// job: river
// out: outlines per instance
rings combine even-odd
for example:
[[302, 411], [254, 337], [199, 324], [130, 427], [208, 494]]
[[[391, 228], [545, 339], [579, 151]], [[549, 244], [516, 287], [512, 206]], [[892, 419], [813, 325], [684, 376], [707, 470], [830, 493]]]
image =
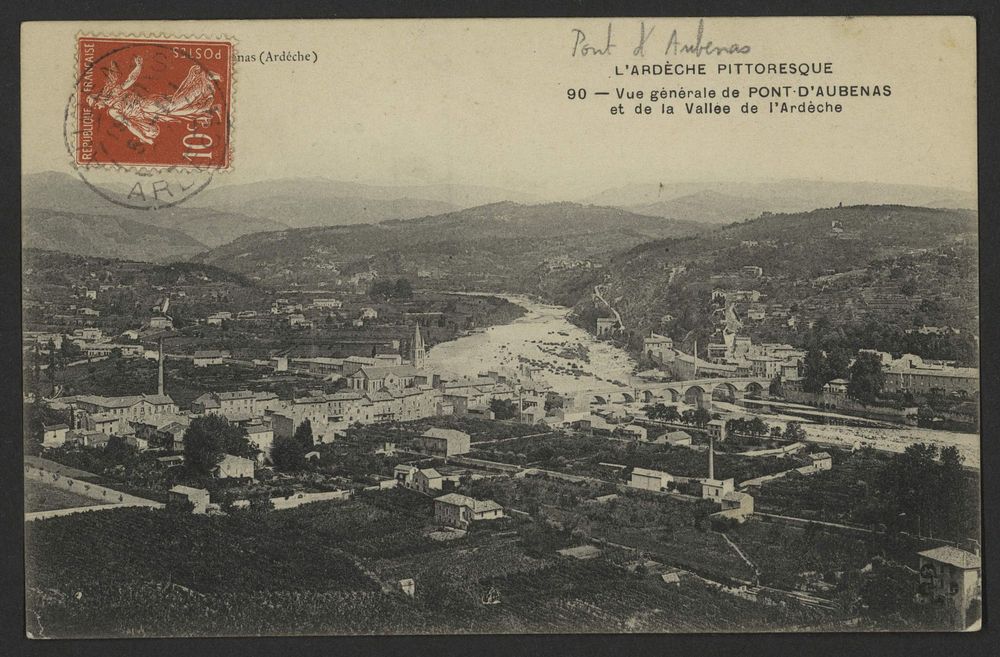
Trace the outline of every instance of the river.
[[[520, 364], [529, 364], [533, 369], [533, 379], [549, 383], [554, 391], [576, 398], [579, 407], [589, 403], [586, 393], [617, 390], [626, 391], [637, 363], [627, 352], [609, 343], [596, 340], [594, 336], [568, 321], [569, 308], [543, 304], [522, 296], [494, 294], [524, 308], [527, 312], [524, 316], [508, 324], [493, 326], [433, 347], [428, 352], [428, 364], [435, 368], [461, 376], [474, 376], [482, 372], [501, 369], [516, 370]], [[909, 427], [886, 429], [870, 429], [836, 426], [804, 424], [809, 440], [840, 443], [846, 448], [867, 444], [883, 451], [901, 452], [909, 443], [926, 442], [941, 447], [951, 445], [958, 447], [966, 465], [980, 467], [980, 435]], [[793, 417], [763, 414], [763, 418], [771, 424], [782, 424]], [[744, 410], [717, 402], [717, 411], [745, 414]], [[588, 363], [580, 358], [585, 353]]]
[[555, 391], [569, 396], [593, 391], [626, 390], [637, 363], [627, 352], [607, 342], [598, 341], [591, 334], [568, 321], [569, 308], [543, 304], [522, 296], [506, 295], [491, 295], [501, 297], [524, 308], [527, 314], [508, 324], [493, 326], [433, 347], [428, 351], [427, 360], [432, 367], [463, 376], [474, 376], [481, 372], [500, 369], [514, 370], [523, 364], [532, 367], [534, 379], [550, 384]]

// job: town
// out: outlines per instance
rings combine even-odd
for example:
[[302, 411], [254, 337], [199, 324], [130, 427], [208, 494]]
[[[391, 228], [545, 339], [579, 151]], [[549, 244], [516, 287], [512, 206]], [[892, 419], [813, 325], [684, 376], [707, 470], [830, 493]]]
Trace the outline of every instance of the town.
[[[367, 612], [392, 632], [453, 625], [455, 614], [470, 628], [551, 631], [586, 617], [596, 630], [693, 630], [706, 621], [670, 610], [685, 605], [712, 607], [711, 626], [767, 629], [790, 623], [804, 629], [964, 627], [974, 622], [981, 604], [977, 453], [933, 437], [970, 426], [978, 404], [978, 369], [864, 348], [849, 358], [822, 349], [754, 341], [743, 326], [761, 320], [762, 296], [757, 290], [713, 288], [705, 301], [718, 305], [718, 330], [709, 342], [686, 352], [668, 336], [649, 331], [630, 371], [615, 378], [594, 368], [598, 348], [613, 349], [624, 328], [621, 314], [599, 318], [584, 333], [563, 318], [535, 339], [505, 343], [481, 371], [454, 373], [432, 356], [431, 338], [443, 348], [481, 337], [486, 326], [536, 321], [536, 301], [415, 289], [408, 279], [382, 280], [376, 271], [353, 273], [318, 289], [267, 290], [208, 267], [175, 268], [102, 261], [63, 262], [56, 276], [39, 261], [26, 280], [26, 306], [39, 320], [26, 333], [26, 521], [53, 565], [71, 557], [56, 547], [65, 531], [97, 536], [119, 522], [131, 529], [106, 547], [145, 561], [164, 548], [143, 540], [182, 528], [185, 539], [227, 552], [252, 539], [253, 554], [220, 556], [221, 571], [297, 579], [321, 559], [330, 579], [314, 594], [359, 601], [359, 610], [330, 617], [295, 606], [305, 627], [324, 632], [358, 632]], [[249, 584], [208, 586], [173, 561], [158, 566], [173, 584], [212, 594], [218, 606], [234, 595], [254, 609], [271, 595]], [[82, 604], [62, 597], [37, 599], [57, 614], [75, 608], [64, 631], [85, 633], [108, 600], [95, 591]], [[154, 623], [159, 610], [179, 604], [175, 589], [158, 589], [124, 619], [99, 623], [113, 633], [133, 622]], [[649, 605], [665, 610], [636, 621], [628, 610]], [[190, 625], [204, 633], [232, 631], [232, 617], [222, 625]], [[114, 581], [147, 581], [150, 573], [115, 573]], [[893, 437], [905, 429], [924, 431], [926, 442]], [[277, 632], [288, 618], [255, 619]], [[746, 266], [740, 276], [759, 279], [762, 268]], [[314, 536], [299, 549], [289, 543], [293, 536]], [[951, 330], [921, 326], [925, 334]]]

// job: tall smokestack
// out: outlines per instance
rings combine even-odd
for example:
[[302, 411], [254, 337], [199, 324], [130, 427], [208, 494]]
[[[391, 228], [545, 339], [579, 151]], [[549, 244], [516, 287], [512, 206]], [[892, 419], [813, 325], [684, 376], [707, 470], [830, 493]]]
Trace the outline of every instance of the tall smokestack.
[[710, 437], [709, 457], [708, 466], [708, 479], [714, 479], [714, 438], [711, 434]]
[[158, 394], [162, 396], [165, 394], [164, 383], [164, 362], [163, 343], [163, 339], [160, 337], [159, 342], [158, 371]]

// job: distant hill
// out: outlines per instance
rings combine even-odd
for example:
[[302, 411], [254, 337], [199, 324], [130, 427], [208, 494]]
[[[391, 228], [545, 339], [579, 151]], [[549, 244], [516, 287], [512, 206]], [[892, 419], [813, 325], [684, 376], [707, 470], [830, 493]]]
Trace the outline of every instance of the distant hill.
[[408, 219], [440, 214], [495, 202], [531, 200], [528, 196], [518, 192], [496, 188], [451, 184], [406, 186], [383, 186], [330, 180], [323, 178], [295, 178], [245, 184], [212, 186], [190, 201], [194, 207], [207, 207], [276, 220], [294, 228], [372, 223], [393, 219]]
[[247, 274], [259, 274], [278, 281], [322, 280], [336, 275], [331, 266], [357, 268], [357, 263], [367, 261], [382, 275], [415, 275], [424, 270], [427, 284], [436, 281], [454, 286], [487, 287], [509, 284], [548, 259], [590, 259], [604, 263], [614, 252], [651, 240], [696, 234], [705, 228], [700, 224], [639, 215], [618, 209], [566, 203], [531, 205], [503, 202], [417, 219], [388, 221], [377, 224], [293, 230], [247, 236], [199, 256], [198, 260]]
[[509, 190], [479, 186], [457, 185], [380, 186], [313, 178], [284, 179], [242, 184], [213, 183], [203, 191], [175, 207], [153, 211], [136, 210], [110, 203], [92, 190], [78, 177], [63, 173], [45, 172], [23, 176], [22, 196], [25, 207], [60, 211], [83, 215], [122, 217], [133, 221], [179, 230], [211, 247], [218, 246], [245, 234], [305, 227], [346, 225], [430, 216], [494, 202], [531, 200], [529, 196]]
[[[688, 238], [649, 241], [624, 251], [612, 258], [605, 270], [606, 298], [617, 299], [616, 308], [636, 335], [653, 329], [676, 338], [700, 338], [703, 345], [709, 334], [697, 334], [709, 325], [708, 310], [712, 288], [759, 290], [764, 304], [794, 307], [803, 321], [828, 316], [836, 322], [873, 320], [889, 324], [921, 322], [974, 328], [979, 298], [976, 282], [977, 215], [974, 211], [871, 205], [816, 210], [802, 213], [770, 214]], [[587, 297], [578, 301], [578, 315], [590, 319], [606, 310]], [[760, 334], [771, 340], [792, 340], [785, 328], [772, 326], [775, 332]], [[881, 308], [864, 300], [892, 298], [900, 302], [897, 308]], [[761, 266], [763, 277], [743, 276], [741, 266]]]
[[[948, 188], [876, 183], [851, 183], [803, 180], [750, 183], [718, 182], [665, 183], [637, 184], [606, 190], [584, 198], [581, 202], [626, 208], [679, 219], [698, 220], [697, 212], [704, 217], [719, 216], [721, 222], [727, 214], [741, 215], [750, 210], [777, 212], [802, 212], [825, 207], [864, 205], [899, 205], [977, 209], [976, 194]], [[733, 216], [731, 221], [740, 220], [746, 216]], [[666, 204], [662, 212], [655, 204]], [[686, 210], [696, 214], [685, 215]]]
[[[286, 229], [286, 225], [264, 217], [252, 216], [244, 213], [191, 206], [186, 203], [178, 206], [157, 210], [138, 210], [111, 203], [91, 189], [79, 178], [64, 173], [47, 172], [27, 175], [22, 178], [22, 198], [24, 207], [50, 213], [54, 211], [76, 216], [79, 221], [87, 221], [86, 217], [112, 217], [180, 232], [209, 247], [221, 245], [243, 235], [256, 232]], [[73, 251], [90, 255], [99, 255], [95, 252]], [[27, 216], [49, 216], [32, 212]]]
[[161, 261], [187, 258], [208, 248], [205, 244], [180, 231], [118, 217], [92, 215], [69, 212], [28, 208], [23, 213], [22, 234], [24, 247], [59, 251], [74, 254], [148, 261]]
[[763, 212], [776, 210], [775, 204], [761, 199], [734, 196], [713, 191], [707, 190], [653, 203], [630, 206], [628, 210], [641, 214], [671, 218], [680, 218], [712, 224], [726, 224], [758, 216]]

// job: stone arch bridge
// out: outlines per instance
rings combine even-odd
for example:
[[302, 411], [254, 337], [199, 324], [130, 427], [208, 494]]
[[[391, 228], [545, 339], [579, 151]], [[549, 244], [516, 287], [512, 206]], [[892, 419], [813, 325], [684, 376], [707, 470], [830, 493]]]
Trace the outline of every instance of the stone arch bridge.
[[646, 383], [633, 385], [631, 389], [619, 388], [606, 391], [593, 391], [592, 401], [599, 404], [640, 402], [645, 404], [682, 402], [700, 408], [710, 408], [712, 400], [731, 402], [749, 396], [758, 396], [766, 394], [770, 381], [764, 378], [712, 378], [662, 383]]

